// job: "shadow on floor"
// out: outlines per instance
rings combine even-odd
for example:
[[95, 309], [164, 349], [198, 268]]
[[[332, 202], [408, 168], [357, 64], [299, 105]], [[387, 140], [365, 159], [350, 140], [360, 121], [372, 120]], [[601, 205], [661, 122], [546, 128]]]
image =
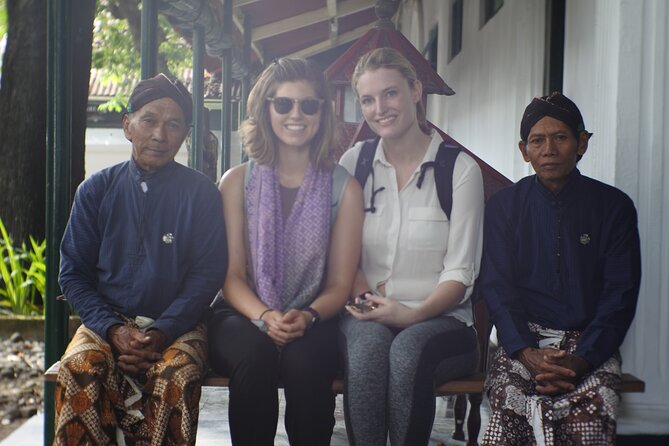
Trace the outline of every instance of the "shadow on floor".
[[669, 435], [618, 435], [616, 441], [617, 446], [665, 446], [669, 445]]

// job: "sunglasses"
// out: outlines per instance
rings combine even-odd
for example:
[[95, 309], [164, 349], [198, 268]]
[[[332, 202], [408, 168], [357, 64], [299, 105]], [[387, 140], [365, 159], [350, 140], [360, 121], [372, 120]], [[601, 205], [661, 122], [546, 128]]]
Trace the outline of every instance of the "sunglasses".
[[324, 100], [319, 98], [314, 98], [296, 99], [285, 97], [268, 97], [266, 101], [272, 102], [275, 112], [279, 114], [287, 114], [291, 112], [294, 104], [299, 104], [301, 111], [304, 115], [314, 115], [318, 113]]

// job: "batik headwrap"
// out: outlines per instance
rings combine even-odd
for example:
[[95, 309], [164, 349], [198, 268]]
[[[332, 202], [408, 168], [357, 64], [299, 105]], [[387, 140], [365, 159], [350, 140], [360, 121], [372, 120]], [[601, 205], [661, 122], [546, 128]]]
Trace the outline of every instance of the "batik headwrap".
[[321, 287], [327, 259], [330, 233], [332, 178], [330, 170], [315, 169], [310, 163], [296, 198], [285, 224], [283, 220], [278, 176], [275, 167], [255, 165], [246, 187], [246, 206], [251, 266], [257, 295], [268, 307], [283, 311], [293, 308], [303, 308], [313, 301]]
[[[585, 125], [580, 111], [574, 102], [559, 92], [555, 92], [548, 96], [535, 97], [526, 108], [521, 121], [520, 132], [521, 140], [526, 142], [532, 127], [542, 118], [548, 116], [559, 120], [565, 123], [573, 132], [575, 137], [578, 138], [580, 133], [585, 131]], [[593, 136], [589, 132], [588, 136]]]
[[165, 75], [161, 73], [151, 78], [143, 80], [136, 86], [131, 95], [128, 102], [127, 111], [131, 113], [135, 112], [148, 103], [163, 98], [167, 97], [173, 100], [181, 109], [185, 118], [186, 124], [190, 125], [192, 118], [192, 97], [184, 85], [177, 80], [172, 81]]

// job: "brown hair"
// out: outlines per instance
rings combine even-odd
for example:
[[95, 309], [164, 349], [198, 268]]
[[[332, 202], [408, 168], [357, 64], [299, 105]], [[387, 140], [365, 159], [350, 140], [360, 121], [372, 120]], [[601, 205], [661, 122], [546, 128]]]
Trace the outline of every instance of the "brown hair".
[[[352, 77], [352, 89], [357, 92], [357, 83], [360, 77], [367, 71], [373, 71], [381, 68], [397, 70], [407, 81], [412, 89], [417, 79], [417, 75], [414, 66], [399, 52], [393, 48], [383, 47], [371, 51], [362, 56], [356, 65]], [[432, 131], [427, 121], [425, 109], [421, 98], [416, 104], [416, 116], [419, 127], [424, 134], [431, 135]]]
[[324, 100], [322, 104], [319, 129], [311, 142], [310, 157], [315, 166], [320, 168], [332, 166], [333, 162], [330, 151], [335, 143], [336, 124], [329, 87], [324, 76], [323, 70], [314, 62], [300, 58], [281, 58], [271, 63], [260, 75], [250, 93], [247, 104], [247, 118], [240, 126], [240, 134], [245, 151], [249, 158], [262, 165], [275, 165], [277, 161], [277, 140], [271, 126], [268, 97], [273, 97], [279, 85], [285, 82], [305, 81], [310, 83], [314, 89], [317, 97]]

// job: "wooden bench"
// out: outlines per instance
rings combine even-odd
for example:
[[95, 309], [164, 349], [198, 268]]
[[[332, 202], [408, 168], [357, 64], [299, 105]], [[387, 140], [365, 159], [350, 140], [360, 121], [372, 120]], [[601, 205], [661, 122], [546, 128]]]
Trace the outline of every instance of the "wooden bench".
[[[457, 395], [454, 408], [455, 430], [452, 437], [457, 440], [465, 441], [464, 426], [468, 400], [471, 407], [467, 419], [467, 446], [476, 446], [481, 424], [480, 407], [483, 396], [483, 389], [487, 364], [489, 340], [491, 328], [489, 322], [487, 308], [481, 296], [474, 296], [473, 313], [480, 353], [479, 365], [477, 371], [472, 375], [453, 380], [436, 387], [435, 392], [437, 396], [444, 396]], [[630, 374], [623, 374], [620, 392], [645, 392], [645, 383], [637, 378]], [[204, 379], [203, 385], [213, 387], [227, 387], [230, 381], [227, 377], [210, 372]], [[56, 362], [45, 373], [45, 381], [55, 382], [60, 363]], [[332, 388], [336, 394], [342, 394], [344, 387], [343, 381], [341, 378], [334, 380]]]
[[[482, 395], [485, 373], [476, 373], [438, 386], [435, 390], [437, 396], [464, 395], [469, 395], [471, 402], [472, 396], [476, 398]], [[467, 422], [468, 426], [468, 446], [477, 445], [478, 432], [480, 431], [480, 399], [472, 408]], [[456, 403], [455, 412], [455, 429], [453, 439], [465, 441], [463, 428], [466, 409], [466, 400], [459, 397]], [[622, 375], [621, 393], [644, 393], [646, 384], [631, 374], [626, 373]], [[229, 382], [228, 377], [217, 375], [211, 371], [204, 379], [203, 385], [210, 387], [227, 387]], [[45, 372], [44, 379], [49, 382], [55, 382], [61, 362], [56, 362]], [[342, 394], [344, 386], [342, 378], [338, 378], [333, 382], [332, 389], [337, 394]]]
[[[480, 373], [479, 373], [451, 381], [436, 388], [436, 392], [438, 396], [444, 396], [482, 392], [485, 375]], [[209, 372], [203, 382], [203, 386], [208, 387], [227, 387], [229, 383], [229, 377], [219, 375], [213, 372]], [[57, 361], [45, 372], [44, 377], [45, 381], [50, 382], [56, 382], [57, 376], [61, 361]], [[342, 378], [337, 378], [332, 385], [332, 389], [335, 394], [343, 394], [344, 384]]]
[[[483, 384], [486, 376], [480, 372], [472, 375], [454, 380], [439, 386], [435, 389], [437, 396], [445, 396], [483, 392]], [[645, 382], [628, 373], [623, 373], [620, 392], [625, 393], [641, 393], [645, 392]], [[205, 378], [203, 382], [203, 386], [210, 387], [227, 387], [229, 382], [229, 378], [210, 372]], [[57, 361], [45, 372], [44, 377], [45, 381], [50, 382], [56, 382], [57, 376], [61, 361]], [[334, 393], [339, 394], [343, 394], [343, 379], [339, 378], [333, 382], [332, 388]]]

